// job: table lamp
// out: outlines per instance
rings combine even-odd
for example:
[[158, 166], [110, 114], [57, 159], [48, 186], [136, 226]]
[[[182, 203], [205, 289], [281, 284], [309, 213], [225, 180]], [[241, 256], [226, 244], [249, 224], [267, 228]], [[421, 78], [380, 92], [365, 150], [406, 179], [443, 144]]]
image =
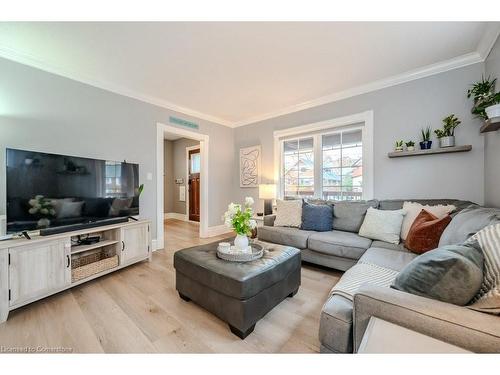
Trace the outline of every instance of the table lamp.
[[275, 200], [276, 194], [276, 185], [274, 184], [260, 184], [259, 187], [259, 198], [264, 200], [264, 215], [268, 215], [272, 214], [272, 202], [274, 198]]

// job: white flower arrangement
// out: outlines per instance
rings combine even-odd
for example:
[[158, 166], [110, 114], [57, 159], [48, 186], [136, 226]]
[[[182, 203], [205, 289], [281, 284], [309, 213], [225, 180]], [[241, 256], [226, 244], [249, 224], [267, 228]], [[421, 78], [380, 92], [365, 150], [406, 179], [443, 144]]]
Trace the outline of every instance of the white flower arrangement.
[[239, 204], [231, 203], [228, 205], [228, 209], [225, 213], [222, 219], [227, 227], [233, 229], [237, 234], [242, 235], [251, 235], [253, 229], [257, 227], [256, 221], [251, 219], [253, 212], [252, 207], [254, 203], [254, 199], [251, 197], [246, 197], [245, 199], [244, 208]]
[[28, 204], [32, 207], [28, 211], [31, 215], [50, 216], [55, 216], [56, 212], [50, 199], [48, 199], [41, 195], [38, 195], [34, 198], [29, 200]]

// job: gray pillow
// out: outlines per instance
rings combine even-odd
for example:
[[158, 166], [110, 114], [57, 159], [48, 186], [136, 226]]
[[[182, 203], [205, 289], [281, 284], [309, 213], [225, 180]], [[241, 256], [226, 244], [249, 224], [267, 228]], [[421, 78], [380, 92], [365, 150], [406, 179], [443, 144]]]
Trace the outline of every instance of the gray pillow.
[[449, 245], [460, 244], [466, 241], [470, 237], [485, 227], [500, 221], [500, 209], [496, 208], [486, 208], [475, 205], [471, 205], [457, 214], [456, 214], [441, 236], [439, 243], [439, 247]]
[[484, 258], [480, 247], [477, 241], [472, 241], [466, 244], [444, 246], [427, 252], [411, 261], [399, 274], [394, 281], [391, 288], [445, 302], [463, 306], [472, 300], [481, 286], [483, 278], [483, 264]]
[[358, 233], [364, 219], [366, 213], [369, 207], [378, 208], [378, 200], [371, 200], [369, 201], [362, 201], [354, 202], [356, 201], [344, 202], [335, 202], [333, 212], [334, 216], [333, 225], [333, 230], [338, 230]]

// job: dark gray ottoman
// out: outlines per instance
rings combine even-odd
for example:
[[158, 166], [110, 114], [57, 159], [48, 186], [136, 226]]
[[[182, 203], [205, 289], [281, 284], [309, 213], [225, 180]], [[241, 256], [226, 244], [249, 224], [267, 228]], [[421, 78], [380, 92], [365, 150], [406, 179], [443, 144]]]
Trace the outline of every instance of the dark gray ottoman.
[[[261, 259], [245, 263], [235, 263], [219, 259], [216, 254], [216, 249], [219, 242], [180, 250], [174, 254], [174, 266], [176, 270], [176, 288], [181, 298], [187, 301], [191, 300], [228, 323], [232, 332], [242, 339], [252, 332], [257, 321], [287, 297], [291, 297], [297, 292], [300, 285], [301, 265], [300, 251], [296, 248], [272, 244], [268, 244], [269, 248]], [[233, 242], [231, 238], [223, 241]]]

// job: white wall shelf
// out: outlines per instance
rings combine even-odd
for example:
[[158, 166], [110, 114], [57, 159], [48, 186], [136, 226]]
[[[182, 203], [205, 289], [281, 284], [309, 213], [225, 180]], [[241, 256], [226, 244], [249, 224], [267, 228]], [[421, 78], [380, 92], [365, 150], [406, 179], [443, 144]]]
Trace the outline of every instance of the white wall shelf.
[[452, 147], [440, 148], [426, 150], [404, 151], [396, 152], [392, 152], [388, 153], [388, 157], [391, 158], [403, 157], [416, 156], [430, 155], [437, 154], [451, 153], [462, 152], [466, 152], [471, 151], [473, 145], [464, 145], [460, 146], [456, 146]]

